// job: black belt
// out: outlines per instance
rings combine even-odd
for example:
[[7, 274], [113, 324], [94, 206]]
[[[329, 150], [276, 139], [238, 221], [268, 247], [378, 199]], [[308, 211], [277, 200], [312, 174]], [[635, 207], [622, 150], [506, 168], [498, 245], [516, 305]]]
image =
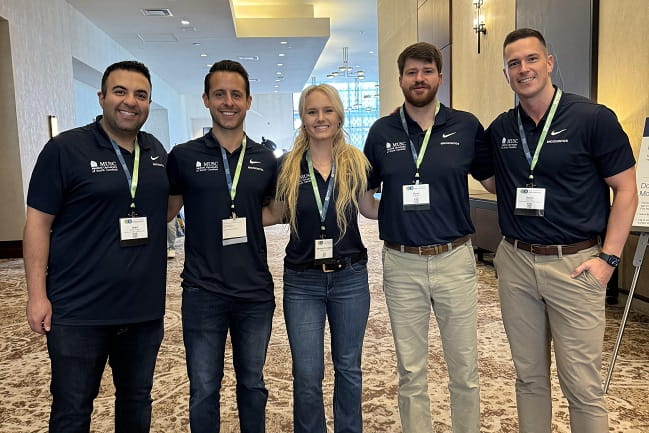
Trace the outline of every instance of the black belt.
[[448, 243], [424, 246], [409, 246], [384, 242], [385, 247], [402, 252], [426, 256], [436, 255], [444, 253], [464, 244], [470, 239], [470, 235], [466, 235]]
[[561, 245], [553, 245], [533, 244], [527, 243], [513, 239], [505, 236], [505, 240], [519, 249], [539, 255], [560, 255], [573, 254], [585, 249], [589, 248], [598, 244], [598, 239], [590, 239], [573, 244]]
[[285, 267], [292, 270], [300, 272], [309, 269], [315, 269], [320, 270], [323, 272], [333, 272], [342, 270], [348, 266], [366, 258], [367, 260], [367, 251], [362, 252], [354, 255], [339, 258], [321, 259], [316, 260], [313, 262], [305, 264], [293, 264], [285, 263]]

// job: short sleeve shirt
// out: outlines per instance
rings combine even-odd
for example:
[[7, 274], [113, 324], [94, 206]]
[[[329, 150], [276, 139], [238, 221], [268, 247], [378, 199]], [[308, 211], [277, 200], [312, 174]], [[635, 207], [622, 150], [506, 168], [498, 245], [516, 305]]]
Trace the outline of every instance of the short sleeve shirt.
[[410, 139], [419, 153], [424, 139], [425, 131], [405, 113], [409, 136], [405, 132], [398, 113], [391, 114], [376, 121], [369, 131], [364, 151], [372, 166], [368, 188], [373, 189], [383, 185], [379, 209], [379, 228], [381, 240], [411, 246], [421, 246], [447, 243], [475, 231], [470, 216], [467, 174], [471, 174], [478, 180], [486, 179], [491, 171], [491, 160], [481, 124], [472, 114], [440, 106], [420, 169], [420, 183], [429, 185], [430, 210], [403, 211], [402, 186], [414, 184], [416, 167], [410, 145]]
[[[301, 160], [297, 208], [297, 234], [292, 232], [286, 250], [285, 263], [291, 265], [303, 265], [315, 263], [315, 248], [314, 241], [321, 237], [321, 220], [305, 156]], [[324, 236], [333, 240], [333, 257], [337, 259], [362, 255], [366, 250], [362, 242], [358, 224], [358, 212], [353, 210], [351, 206], [347, 210], [347, 228], [345, 234], [341, 239], [337, 224], [335, 206], [337, 198], [337, 192], [334, 187], [333, 197], [328, 207], [324, 223], [325, 229]], [[315, 176], [321, 201], [324, 205], [328, 182], [331, 177], [325, 180], [319, 172], [314, 169]]]
[[[268, 270], [266, 242], [262, 222], [262, 207], [273, 197], [277, 174], [277, 161], [272, 152], [248, 138], [234, 203], [237, 217], [246, 217], [247, 242], [223, 246], [222, 220], [232, 217], [230, 192], [227, 181], [219, 143], [210, 131], [202, 137], [176, 146], [170, 151], [168, 169], [172, 195], [183, 195], [185, 219], [185, 265], [181, 276], [183, 287], [196, 287], [238, 300], [265, 301], [274, 299], [272, 276]], [[231, 174], [233, 179], [241, 148], [227, 156]]]
[[[138, 133], [138, 140], [141, 150], [138, 182], [135, 200], [138, 213], [147, 217], [148, 241], [143, 246], [120, 247], [119, 218], [126, 217], [131, 203], [130, 188], [121, 164], [98, 118], [94, 123], [62, 133], [48, 142], [39, 156], [30, 181], [27, 204], [37, 210], [55, 216], [51, 230], [50, 248], [46, 281], [47, 295], [53, 306], [53, 324], [88, 326], [132, 323], [158, 319], [163, 316], [166, 284], [166, 211], [169, 187], [165, 167], [167, 156], [162, 144], [151, 135], [143, 132]], [[133, 171], [134, 155], [119, 147], [129, 170]]]
[[604, 179], [634, 166], [635, 161], [628, 138], [613, 112], [604, 106], [574, 94], [563, 93], [541, 151], [533, 174], [535, 187], [546, 188], [544, 216], [514, 215], [516, 188], [527, 186], [531, 166], [525, 156], [522, 146], [516, 116], [520, 113], [530, 152], [534, 154], [547, 114], [541, 120], [538, 125], [519, 107], [502, 114], [486, 130], [494, 157], [499, 219], [502, 233], [506, 236], [531, 243], [548, 244], [570, 244], [596, 237], [604, 232], [607, 224], [610, 207], [610, 190]]

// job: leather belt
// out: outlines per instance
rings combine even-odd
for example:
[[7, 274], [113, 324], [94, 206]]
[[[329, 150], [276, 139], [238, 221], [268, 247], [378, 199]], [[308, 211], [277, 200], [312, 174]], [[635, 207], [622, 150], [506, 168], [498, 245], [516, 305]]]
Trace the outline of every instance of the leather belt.
[[300, 272], [309, 269], [316, 269], [326, 273], [338, 271], [345, 269], [346, 267], [359, 261], [367, 258], [367, 251], [362, 252], [351, 256], [334, 259], [335, 258], [327, 259], [320, 259], [311, 263], [298, 265], [285, 263], [285, 266], [290, 269]]
[[441, 254], [450, 251], [455, 248], [465, 244], [470, 239], [470, 235], [466, 235], [448, 243], [424, 246], [409, 246], [391, 243], [386, 241], [384, 243], [385, 247], [391, 249], [402, 252], [420, 255], [423, 256], [429, 256]]
[[598, 239], [590, 239], [573, 244], [563, 245], [551, 245], [533, 244], [527, 243], [513, 239], [514, 238], [505, 237], [504, 239], [509, 243], [513, 245], [517, 248], [534, 254], [543, 255], [558, 255], [573, 254], [585, 249], [589, 248], [598, 244]]

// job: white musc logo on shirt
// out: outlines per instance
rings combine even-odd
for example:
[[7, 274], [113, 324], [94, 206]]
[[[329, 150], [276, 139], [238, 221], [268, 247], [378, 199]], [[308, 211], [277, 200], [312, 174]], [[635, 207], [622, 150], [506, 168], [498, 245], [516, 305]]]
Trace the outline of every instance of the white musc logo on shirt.
[[393, 142], [395, 143], [386, 142], [386, 153], [391, 153], [395, 152], [404, 151], [406, 150], [406, 142]]
[[89, 165], [92, 173], [117, 172], [118, 170], [117, 161], [102, 161], [96, 162], [98, 161], [91, 160]]
[[219, 171], [219, 165], [218, 161], [196, 161], [195, 165], [197, 174], [199, 172]]
[[516, 149], [518, 146], [518, 138], [509, 138], [503, 137], [502, 140], [501, 145], [501, 149]]

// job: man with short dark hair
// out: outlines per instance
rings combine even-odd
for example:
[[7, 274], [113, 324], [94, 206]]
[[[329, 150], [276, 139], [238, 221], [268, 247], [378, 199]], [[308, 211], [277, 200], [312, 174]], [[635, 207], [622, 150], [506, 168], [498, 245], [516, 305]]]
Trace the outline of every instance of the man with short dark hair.
[[[534, 29], [518, 29], [508, 34], [503, 44], [504, 75], [520, 102], [518, 106], [499, 116], [490, 126], [487, 133], [494, 156], [495, 177], [485, 182], [493, 193], [497, 190], [499, 222], [504, 238], [498, 248], [495, 259], [503, 319], [517, 373], [516, 388], [520, 432], [550, 433], [552, 407], [550, 370], [550, 348], [553, 341], [559, 380], [569, 405], [571, 432], [576, 433], [608, 433], [608, 418], [604, 400], [600, 370], [605, 321], [605, 288], [619, 260], [637, 205], [634, 158], [628, 139], [612, 111], [583, 97], [564, 92], [552, 84], [553, 56], [549, 55], [544, 37]], [[612, 205], [610, 201], [610, 188], [613, 192]]]
[[28, 293], [27, 318], [32, 331], [46, 335], [52, 370], [51, 392], [53, 396], [49, 432], [89, 432], [92, 409], [106, 362], [111, 366], [115, 390], [115, 432], [149, 432], [151, 412], [151, 391], [157, 354], [162, 340], [166, 274], [165, 244], [168, 185], [165, 168], [166, 153], [160, 142], [151, 135], [140, 131], [148, 116], [151, 99], [151, 83], [148, 69], [140, 62], [124, 61], [109, 66], [103, 75], [99, 101], [104, 113], [94, 123], [64, 132], [49, 141], [39, 156], [31, 178], [27, 200], [27, 214], [23, 244]]
[[265, 432], [265, 408], [268, 396], [263, 379], [263, 371], [275, 307], [272, 277], [267, 266], [265, 237], [262, 222], [262, 206], [273, 197], [277, 173], [276, 160], [272, 152], [248, 138], [243, 129], [243, 123], [251, 102], [248, 74], [240, 63], [224, 59], [214, 64], [205, 78], [204, 106], [209, 109], [212, 119], [212, 129], [202, 137], [174, 147], [169, 156], [168, 170], [171, 186], [168, 217], [175, 217], [183, 203], [185, 211], [185, 265], [182, 273], [183, 301], [182, 310], [183, 332], [190, 386], [190, 426], [193, 433], [220, 431], [220, 391], [223, 374], [226, 337], [230, 333], [236, 379], [237, 404], [241, 431], [245, 433]]
[[399, 374], [399, 409], [403, 431], [407, 433], [432, 433], [427, 371], [429, 319], [432, 307], [438, 324], [449, 375], [452, 427], [454, 433], [478, 433], [480, 426], [479, 390], [477, 358], [477, 296], [475, 260], [470, 235], [475, 230], [470, 219], [467, 176], [470, 172], [477, 180], [488, 178], [490, 161], [483, 128], [472, 114], [444, 107], [436, 98], [438, 88], [442, 82], [442, 57], [438, 49], [431, 44], [420, 42], [407, 47], [398, 58], [399, 82], [406, 101], [398, 111], [375, 122], [369, 132], [364, 150], [372, 166], [369, 183], [370, 193], [374, 193], [382, 182], [382, 195], [378, 211], [380, 236], [384, 241], [383, 257], [384, 289], [396, 350]]

